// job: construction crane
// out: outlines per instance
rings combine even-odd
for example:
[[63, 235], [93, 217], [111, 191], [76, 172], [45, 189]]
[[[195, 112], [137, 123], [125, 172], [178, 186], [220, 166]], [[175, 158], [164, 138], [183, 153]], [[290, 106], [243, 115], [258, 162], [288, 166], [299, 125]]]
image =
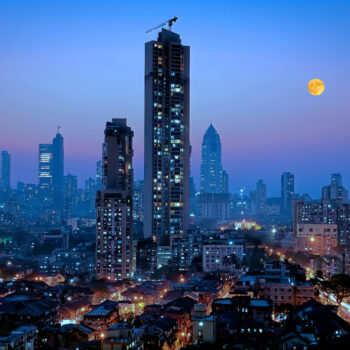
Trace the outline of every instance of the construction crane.
[[171, 30], [173, 23], [177, 21], [178, 19], [179, 18], [175, 15], [174, 17], [164, 22], [157, 26], [146, 31], [146, 33], [148, 33], [152, 31], [162, 27], [166, 25], [170, 26], [169, 27], [169, 31], [171, 31]]

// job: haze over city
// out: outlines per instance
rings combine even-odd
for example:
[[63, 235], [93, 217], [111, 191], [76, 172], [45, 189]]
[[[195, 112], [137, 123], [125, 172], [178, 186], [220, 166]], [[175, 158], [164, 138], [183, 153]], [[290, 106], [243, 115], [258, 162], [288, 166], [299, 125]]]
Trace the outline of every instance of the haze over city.
[[[347, 130], [350, 126], [348, 92], [350, 49], [348, 44], [350, 5], [347, 1], [219, 1], [178, 1], [172, 4], [163, 2], [67, 1], [2, 1], [0, 16], [0, 70], [0, 114], [1, 118], [0, 148], [8, 150], [12, 156], [12, 185], [19, 181], [37, 183], [37, 144], [50, 142], [56, 132], [55, 124], [61, 125], [65, 141], [65, 172], [78, 175], [80, 183], [95, 173], [95, 162], [100, 159], [105, 121], [115, 117], [126, 117], [134, 132], [134, 157], [135, 179], [143, 179], [144, 63], [144, 42], [157, 38], [157, 32], [144, 32], [175, 14], [180, 18], [173, 28], [180, 34], [184, 45], [191, 45], [191, 171], [198, 189], [202, 138], [211, 121], [221, 137], [223, 165], [230, 177], [230, 191], [235, 193], [238, 187], [254, 188], [257, 179], [263, 178], [271, 197], [280, 193], [280, 176], [283, 171], [290, 171], [295, 174], [296, 192], [309, 194], [316, 199], [321, 196], [320, 188], [329, 183], [330, 174], [336, 172], [342, 173], [345, 187], [350, 187], [350, 164], [346, 161], [350, 144]], [[314, 78], [321, 78], [325, 83], [325, 92], [320, 96], [311, 96], [307, 90], [307, 82]]]

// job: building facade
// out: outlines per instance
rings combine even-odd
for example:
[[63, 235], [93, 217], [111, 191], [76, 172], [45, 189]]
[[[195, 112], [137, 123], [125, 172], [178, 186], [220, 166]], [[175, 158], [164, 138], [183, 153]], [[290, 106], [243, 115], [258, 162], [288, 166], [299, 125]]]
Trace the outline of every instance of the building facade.
[[244, 255], [244, 245], [240, 244], [236, 244], [233, 242], [226, 242], [228, 243], [208, 244], [203, 244], [202, 253], [203, 272], [226, 271], [231, 271], [232, 266], [234, 268], [233, 264], [231, 264], [230, 256], [234, 255], [237, 259], [237, 262], [242, 262]]
[[315, 202], [306, 201], [302, 199], [295, 199], [293, 202], [293, 225], [294, 237], [297, 237], [297, 224], [336, 224], [338, 232], [338, 245], [349, 246], [350, 244], [350, 204], [345, 204], [325, 202], [321, 201]]
[[128, 278], [132, 277], [132, 200], [133, 170], [132, 166], [133, 148], [132, 140], [133, 138], [133, 131], [126, 125], [126, 119], [114, 119], [110, 122], [107, 122], [105, 130], [105, 140], [103, 146], [103, 189], [96, 194], [96, 272], [97, 278], [105, 278], [109, 280], [115, 280]]
[[330, 254], [334, 248], [338, 246], [338, 232], [336, 224], [297, 224], [296, 235], [294, 242], [294, 247], [296, 251], [300, 251], [309, 253], [317, 255], [323, 255]]

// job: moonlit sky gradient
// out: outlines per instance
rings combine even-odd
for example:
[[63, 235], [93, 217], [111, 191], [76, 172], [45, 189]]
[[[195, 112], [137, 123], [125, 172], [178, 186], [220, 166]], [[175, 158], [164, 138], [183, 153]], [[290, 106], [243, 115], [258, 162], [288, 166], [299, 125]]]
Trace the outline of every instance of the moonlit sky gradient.
[[[186, 0], [169, 1], [67, 0], [1, 0], [0, 5], [0, 149], [7, 149], [12, 155], [12, 184], [19, 180], [27, 182], [37, 182], [37, 144], [51, 142], [56, 132], [55, 125], [60, 123], [65, 141], [65, 172], [79, 175], [81, 185], [86, 178], [95, 175], [95, 163], [100, 158], [105, 122], [111, 118], [127, 116], [128, 122], [135, 132], [135, 179], [143, 178], [143, 132], [144, 42], [157, 38], [157, 32], [145, 34], [146, 30], [177, 14], [179, 20], [174, 26], [174, 31], [180, 33], [184, 44], [191, 46], [191, 137], [192, 151], [191, 170], [199, 187], [200, 149], [203, 135], [212, 120], [221, 137], [223, 149], [223, 164], [230, 176], [230, 189], [233, 193], [240, 185], [252, 189], [259, 177], [267, 183], [269, 196], [278, 196], [280, 191], [280, 176], [283, 171], [292, 171], [296, 177], [296, 191], [318, 197], [324, 184], [329, 184], [331, 172], [342, 172], [345, 186], [350, 187], [350, 43], [350, 1], [324, 0], [263, 1], [259, 0], [196, 1]], [[321, 78], [326, 84], [325, 92], [320, 97], [308, 94], [307, 84], [312, 78]]]

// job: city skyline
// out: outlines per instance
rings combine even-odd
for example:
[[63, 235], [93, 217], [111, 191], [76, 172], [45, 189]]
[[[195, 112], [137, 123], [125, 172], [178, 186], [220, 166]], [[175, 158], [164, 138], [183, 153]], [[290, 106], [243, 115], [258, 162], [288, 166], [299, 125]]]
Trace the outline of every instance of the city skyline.
[[0, 114], [5, 116], [5, 128], [0, 127], [0, 349], [25, 350], [69, 349], [84, 350], [127, 350], [284, 349], [348, 349], [350, 342], [350, 165], [347, 161], [350, 142], [347, 132], [350, 125], [347, 83], [350, 78], [349, 62], [350, 4], [337, 0], [307, 0], [288, 2], [265, 0], [183, 1], [167, 4], [158, 0], [126, 2], [112, 0], [4, 1], [5, 17], [0, 9], [0, 30], [6, 28], [0, 40]]
[[[2, 79], [7, 91], [1, 94], [0, 114], [6, 126], [0, 130], [0, 147], [12, 155], [13, 181], [35, 182], [37, 144], [53, 137], [54, 125], [61, 124], [66, 143], [66, 171], [78, 176], [81, 185], [86, 178], [95, 175], [95, 164], [100, 155], [101, 133], [106, 119], [126, 114], [131, 127], [135, 130], [135, 179], [143, 179], [143, 110], [142, 65], [143, 43], [156, 38], [156, 33], [144, 34], [145, 30], [177, 13], [179, 20], [173, 27], [192, 46], [191, 139], [192, 152], [191, 169], [198, 189], [199, 185], [201, 139], [211, 119], [216, 126], [222, 138], [223, 162], [230, 177], [230, 191], [234, 192], [239, 187], [254, 188], [257, 179], [263, 178], [267, 186], [269, 196], [276, 196], [280, 193], [279, 175], [286, 170], [292, 172], [296, 176], [295, 190], [299, 193], [309, 192], [315, 198], [322, 196], [320, 188], [328, 182], [329, 174], [338, 172], [343, 175], [345, 187], [350, 187], [350, 168], [342, 159], [346, 159], [346, 150], [350, 145], [345, 133], [350, 121], [345, 117], [349, 103], [346, 99], [346, 83], [349, 73], [346, 67], [350, 52], [344, 43], [350, 30], [346, 21], [349, 6], [345, 1], [325, 2], [316, 6], [311, 2], [296, 2], [292, 5], [278, 5], [274, 0], [264, 4], [264, 16], [258, 12], [262, 5], [255, 2], [238, 2], [234, 5], [227, 2], [215, 5], [205, 1], [200, 9], [194, 3], [182, 4], [181, 9], [166, 6], [154, 16], [155, 2], [150, 3], [147, 7], [141, 2], [136, 10], [125, 4], [114, 5], [106, 1], [97, 6], [100, 17], [91, 22], [90, 11], [95, 5], [89, 1], [82, 7], [64, 2], [48, 5], [39, 1], [36, 6], [21, 5], [32, 16], [24, 16], [15, 5], [5, 2], [2, 21], [10, 40], [3, 41], [0, 65], [6, 69]], [[307, 82], [314, 77], [322, 78], [326, 85], [325, 93], [317, 98], [307, 92]], [[118, 10], [130, 14], [116, 23], [112, 10]], [[43, 32], [47, 17], [52, 20], [52, 25]], [[135, 17], [141, 20], [128, 27], [128, 22]], [[135, 67], [127, 77], [124, 67]], [[206, 44], [208, 40], [212, 42], [213, 50], [208, 51]], [[319, 19], [324, 19], [322, 27], [317, 26]], [[74, 132], [79, 125], [81, 136]], [[197, 16], [191, 15], [196, 7]], [[210, 91], [220, 91], [215, 96]], [[88, 122], [81, 124], [81, 117]], [[265, 30], [258, 31], [262, 24]], [[317, 60], [312, 59], [317, 51]]]

